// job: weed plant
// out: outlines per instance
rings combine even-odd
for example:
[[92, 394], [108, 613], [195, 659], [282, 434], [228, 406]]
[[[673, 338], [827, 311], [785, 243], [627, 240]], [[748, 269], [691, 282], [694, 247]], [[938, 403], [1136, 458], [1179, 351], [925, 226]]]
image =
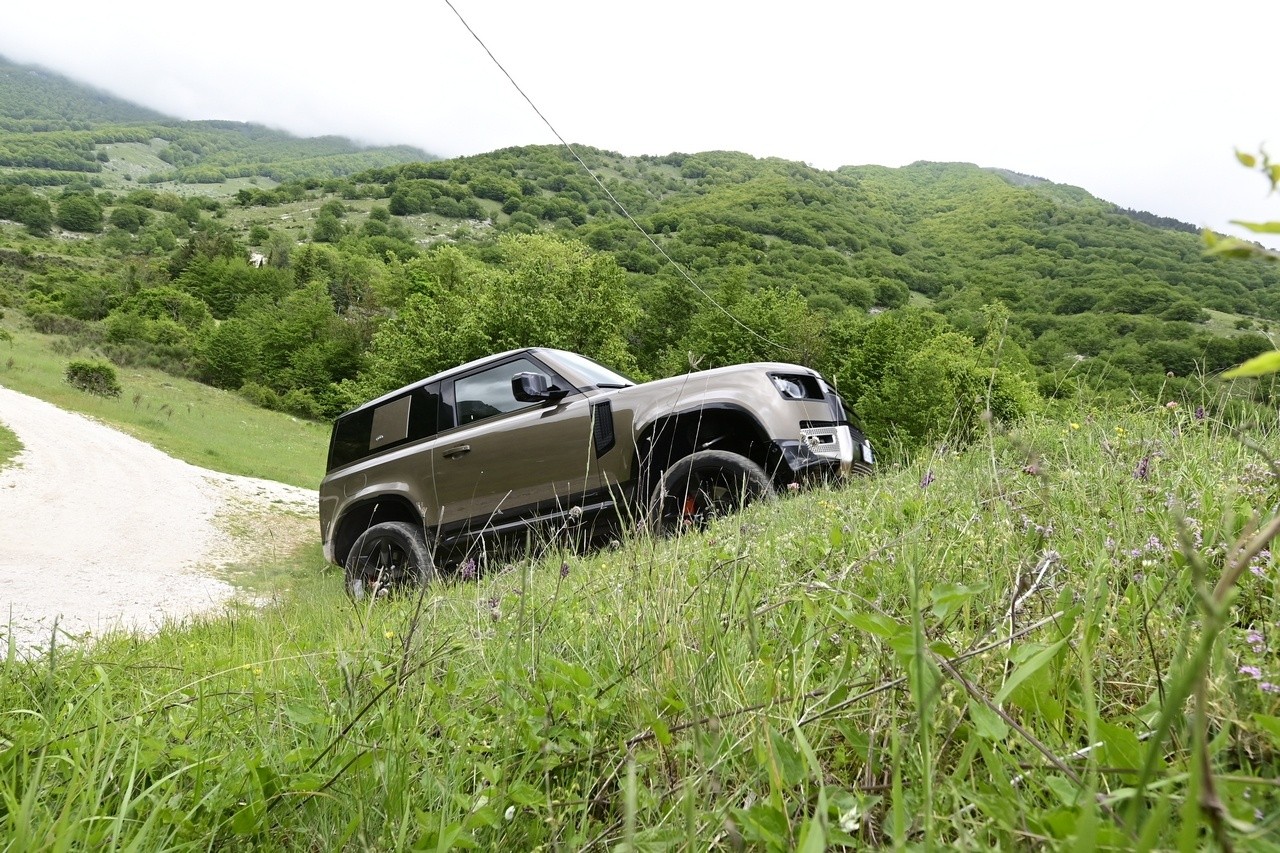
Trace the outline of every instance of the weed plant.
[[585, 557], [547, 542], [530, 558], [389, 600], [352, 604], [318, 558], [290, 593], [257, 610], [232, 610], [143, 637], [111, 636], [84, 650], [59, 645], [28, 659], [11, 649], [0, 673], [0, 833], [10, 849], [806, 849], [853, 847], [1133, 849], [1280, 848], [1280, 667], [1276, 565], [1255, 535], [1277, 511], [1276, 435], [1258, 432], [1245, 439], [1185, 406], [1038, 419], [957, 452], [948, 448], [838, 488], [788, 496], [673, 540], [632, 539]]

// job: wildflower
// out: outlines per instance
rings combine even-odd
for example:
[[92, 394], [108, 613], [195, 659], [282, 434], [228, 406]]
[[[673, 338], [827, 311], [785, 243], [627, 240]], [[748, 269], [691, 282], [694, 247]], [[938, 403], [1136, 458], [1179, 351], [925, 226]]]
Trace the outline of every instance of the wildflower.
[[1076, 422], [1071, 422], [1069, 425], [1071, 430], [1080, 430], [1080, 424]]
[[1115, 426], [1115, 432], [1117, 436], [1121, 436], [1125, 435], [1126, 430], [1121, 426]]
[[570, 567], [568, 563], [564, 561], [560, 569], [560, 578], [562, 579], [567, 578], [570, 572]]
[[1033, 476], [1037, 476], [1041, 473], [1041, 469], [1034, 463], [1030, 463], [1022, 468], [1022, 473]]
[[1116, 542], [1112, 536], [1108, 536], [1105, 541], [1104, 546], [1107, 552], [1114, 552], [1116, 547]]
[[460, 578], [464, 581], [474, 580], [477, 576], [477, 565], [474, 558], [468, 558], [462, 565], [459, 572]]
[[1175, 401], [1170, 401], [1165, 404], [1165, 408], [1170, 411], [1176, 410], [1180, 405]]
[[1150, 461], [1149, 455], [1142, 458], [1134, 472], [1134, 478], [1142, 481], [1146, 481], [1149, 475]]
[[1258, 686], [1260, 690], [1270, 693], [1280, 693], [1280, 686], [1270, 682], [1260, 682]]
[[390, 630], [384, 631], [384, 637], [387, 639], [394, 639], [396, 635], [394, 631]]
[[926, 488], [936, 479], [932, 471], [933, 470], [927, 470], [920, 480], [920, 488]]
[[1194, 418], [1198, 421], [1204, 421], [1206, 418], [1206, 413], [1202, 404], [1195, 409]]
[[1266, 646], [1264, 636], [1255, 630], [1250, 630], [1246, 636], [1246, 641], [1251, 647], [1253, 652], [1259, 654], [1265, 651]]
[[1256, 666], [1240, 666], [1238, 672], [1247, 675], [1256, 680], [1261, 679], [1262, 675], [1261, 670]]
[[800, 489], [800, 484], [797, 482], [789, 483], [787, 487], [789, 492], [798, 492]]

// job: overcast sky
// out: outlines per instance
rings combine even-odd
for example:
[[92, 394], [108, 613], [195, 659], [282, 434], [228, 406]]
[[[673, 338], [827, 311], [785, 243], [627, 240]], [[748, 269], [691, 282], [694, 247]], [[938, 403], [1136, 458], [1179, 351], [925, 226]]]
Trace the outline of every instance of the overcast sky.
[[[476, 33], [566, 139], [631, 155], [726, 149], [803, 161], [822, 168], [871, 163], [897, 167], [921, 159], [1002, 167], [1078, 186], [1110, 201], [1226, 231], [1228, 219], [1280, 219], [1280, 197], [1268, 197], [1266, 181], [1236, 164], [1232, 150], [1273, 142], [1280, 157], [1280, 91], [1275, 82], [1272, 4], [1247, 0], [1229, 5], [1139, 0], [1048, 2], [855, 2], [672, 0], [624, 4], [600, 0], [452, 0]], [[210, 4], [65, 0], [55, 5], [9, 2], [0, 29], [0, 54], [19, 62], [37, 63], [178, 118], [256, 121], [304, 135], [338, 134], [373, 143], [408, 143], [444, 157], [556, 140], [442, 0], [327, 4], [233, 0]]]

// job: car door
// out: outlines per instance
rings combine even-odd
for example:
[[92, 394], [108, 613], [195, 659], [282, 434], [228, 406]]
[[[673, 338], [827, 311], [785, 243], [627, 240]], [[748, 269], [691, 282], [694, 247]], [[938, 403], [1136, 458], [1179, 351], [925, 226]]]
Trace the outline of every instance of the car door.
[[522, 372], [542, 373], [562, 388], [570, 387], [566, 381], [525, 354], [457, 377], [451, 382], [451, 402], [457, 425], [435, 446], [435, 481], [442, 533], [502, 531], [529, 519], [562, 511], [580, 501], [584, 493], [598, 488], [599, 472], [592, 450], [591, 406], [586, 396], [575, 390], [555, 403], [527, 403], [515, 399], [510, 379]]

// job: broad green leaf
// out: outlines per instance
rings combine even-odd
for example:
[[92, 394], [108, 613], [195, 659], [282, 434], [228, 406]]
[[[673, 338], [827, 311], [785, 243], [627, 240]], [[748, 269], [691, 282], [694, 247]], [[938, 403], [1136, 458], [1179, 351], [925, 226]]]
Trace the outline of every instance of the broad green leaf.
[[1254, 714], [1253, 720], [1261, 730], [1266, 732], [1272, 737], [1275, 744], [1280, 745], [1280, 717], [1271, 716], [1259, 714]]
[[1222, 374], [1223, 378], [1253, 377], [1266, 375], [1280, 371], [1280, 350], [1273, 350], [1250, 359], [1241, 365]]
[[979, 737], [993, 741], [1001, 741], [1008, 737], [1009, 731], [1008, 726], [1002, 718], [986, 704], [970, 699], [968, 705], [969, 716]]
[[1127, 728], [1099, 721], [1097, 725], [1097, 730], [1103, 744], [1103, 761], [1109, 766], [1119, 768], [1131, 768], [1136, 771], [1142, 764], [1142, 751], [1136, 734]]
[[794, 786], [805, 778], [805, 762], [796, 747], [775, 730], [770, 729], [771, 746], [783, 783], [788, 786]]
[[1238, 257], [1250, 257], [1257, 253], [1257, 248], [1236, 238], [1216, 238], [1212, 240], [1206, 239], [1207, 248], [1205, 254], [1215, 256]]
[[1058, 798], [1063, 806], [1073, 807], [1077, 804], [1081, 793], [1074, 783], [1059, 774], [1051, 774], [1046, 777], [1045, 784]]
[[1237, 150], [1235, 154], [1239, 162], [1247, 168], [1254, 168], [1257, 164], [1257, 160], [1255, 156], [1251, 154]]
[[970, 586], [959, 584], [946, 584], [937, 586], [931, 591], [930, 596], [933, 601], [932, 615], [942, 619], [946, 618], [973, 598], [975, 594], [984, 590], [987, 585]]
[[852, 613], [848, 618], [850, 624], [861, 630], [886, 639], [894, 637], [902, 630], [903, 626], [891, 618], [880, 614], [864, 612]]
[[1275, 234], [1280, 234], [1280, 221], [1262, 222], [1252, 222], [1241, 220], [1231, 220], [1231, 223], [1245, 228], [1254, 233]]
[[1066, 642], [1066, 637], [1037, 652], [1015, 669], [994, 699], [994, 703], [998, 705], [1003, 703], [1008, 696], [1025, 680], [1050, 662], [1061, 650]]
[[258, 832], [266, 812], [264, 802], [256, 800], [238, 810], [231, 820], [231, 830], [238, 835], [250, 835]]

